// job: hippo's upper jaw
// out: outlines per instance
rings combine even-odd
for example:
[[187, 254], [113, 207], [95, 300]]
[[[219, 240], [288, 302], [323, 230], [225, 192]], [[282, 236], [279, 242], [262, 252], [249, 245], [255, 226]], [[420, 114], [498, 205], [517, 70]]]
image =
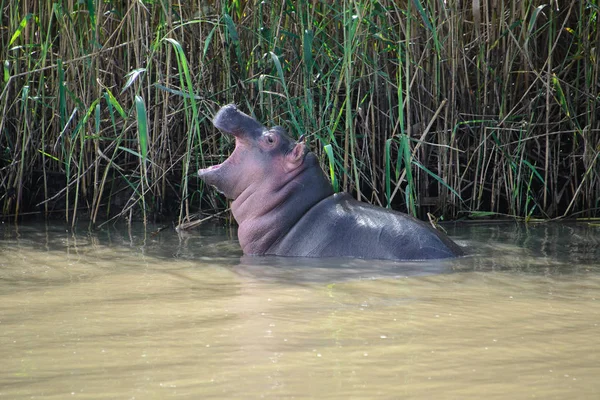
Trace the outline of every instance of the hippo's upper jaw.
[[221, 108], [215, 116], [213, 120], [213, 125], [220, 130], [233, 135], [237, 138], [243, 138], [245, 137], [254, 139], [261, 135], [266, 129], [265, 127], [252, 117], [238, 110], [235, 104], [230, 104]]
[[198, 176], [208, 184], [214, 187], [221, 193], [230, 199], [235, 199], [239, 194], [239, 190], [235, 190], [239, 182], [236, 178], [236, 174], [230, 164], [241, 164], [244, 160], [237, 154], [244, 151], [239, 147], [245, 147], [240, 143], [246, 143], [252, 146], [248, 142], [258, 137], [266, 130], [265, 127], [253, 118], [238, 110], [234, 104], [224, 106], [220, 109], [213, 119], [214, 126], [226, 133], [234, 136], [236, 140], [236, 147], [233, 153], [222, 163], [198, 170]]

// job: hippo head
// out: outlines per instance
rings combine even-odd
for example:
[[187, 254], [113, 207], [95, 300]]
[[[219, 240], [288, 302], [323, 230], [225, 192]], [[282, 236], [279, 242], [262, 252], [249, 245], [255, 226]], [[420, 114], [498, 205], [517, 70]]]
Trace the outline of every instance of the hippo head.
[[301, 171], [308, 151], [303, 141], [294, 142], [281, 127], [266, 128], [253, 118], [238, 110], [235, 105], [231, 104], [221, 108], [213, 119], [213, 124], [222, 131], [235, 137], [235, 148], [232, 154], [222, 163], [198, 171], [199, 177], [222, 193], [228, 198], [234, 200], [249, 188], [253, 192], [259, 187], [270, 184], [275, 187], [282, 187]]

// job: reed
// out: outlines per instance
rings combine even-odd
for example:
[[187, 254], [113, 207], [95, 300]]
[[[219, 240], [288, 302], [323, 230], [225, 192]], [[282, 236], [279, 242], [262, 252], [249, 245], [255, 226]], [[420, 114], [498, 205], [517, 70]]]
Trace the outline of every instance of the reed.
[[437, 218], [508, 216], [525, 219], [599, 216], [600, 204], [600, 7], [597, 0], [556, 2], [489, 0], [469, 2], [428, 0], [259, 1], [131, 2], [66, 0], [56, 3], [35, 0], [16, 2], [0, 1], [4, 11], [0, 36], [3, 76], [0, 93], [0, 197], [4, 219], [16, 220], [31, 213], [61, 217], [70, 223], [85, 218], [95, 225], [118, 218], [152, 221], [167, 217], [189, 222], [199, 210], [210, 213], [227, 207], [227, 201], [196, 178], [195, 170], [222, 161], [232, 149], [232, 141], [216, 132], [209, 121], [220, 106], [233, 101], [265, 123], [284, 125], [294, 137], [305, 133], [308, 145], [319, 155], [337, 189], [349, 191], [362, 200], [410, 212], [424, 219], [429, 212]]

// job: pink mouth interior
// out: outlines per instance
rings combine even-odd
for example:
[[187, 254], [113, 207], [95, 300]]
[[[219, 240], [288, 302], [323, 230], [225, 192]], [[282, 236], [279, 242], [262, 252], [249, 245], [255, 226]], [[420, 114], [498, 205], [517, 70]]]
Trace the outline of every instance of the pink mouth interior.
[[236, 137], [235, 138], [235, 146], [234, 150], [222, 163], [210, 166], [206, 168], [202, 169], [201, 169], [197, 172], [200, 174], [211, 172], [216, 170], [222, 167], [222, 165], [228, 162], [232, 157], [238, 148], [240, 144], [240, 140]]

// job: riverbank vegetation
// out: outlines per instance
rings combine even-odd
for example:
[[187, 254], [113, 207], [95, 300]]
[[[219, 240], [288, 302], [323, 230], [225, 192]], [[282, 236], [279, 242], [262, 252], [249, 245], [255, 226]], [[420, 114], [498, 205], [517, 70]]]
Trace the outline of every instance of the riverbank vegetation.
[[166, 217], [180, 221], [226, 208], [228, 201], [196, 179], [196, 169], [222, 161], [232, 149], [232, 141], [216, 132], [209, 120], [220, 106], [233, 102], [266, 124], [283, 124], [295, 138], [304, 133], [339, 190], [349, 191], [362, 200], [427, 217], [427, 213], [446, 219], [505, 215], [522, 218], [598, 217], [600, 206], [600, 12], [598, 0], [566, 1], [447, 0], [273, 1], [80, 1], [0, 1], [3, 10], [0, 34], [2, 66], [0, 140], [0, 200], [4, 219], [16, 219], [24, 215], [59, 216], [72, 223], [85, 217], [95, 224], [115, 218], [152, 220]]

